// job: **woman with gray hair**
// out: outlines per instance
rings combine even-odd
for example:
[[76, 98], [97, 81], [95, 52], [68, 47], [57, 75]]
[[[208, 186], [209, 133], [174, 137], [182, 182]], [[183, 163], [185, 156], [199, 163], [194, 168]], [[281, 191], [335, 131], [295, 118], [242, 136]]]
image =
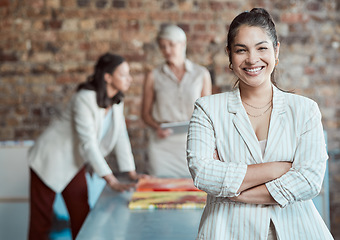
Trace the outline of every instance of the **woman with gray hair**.
[[148, 149], [149, 163], [149, 170], [150, 174], [158, 177], [190, 177], [186, 159], [186, 138], [187, 132], [178, 133], [174, 133], [169, 129], [160, 128], [162, 123], [172, 123], [189, 121], [193, 111], [194, 102], [200, 97], [211, 94], [211, 78], [208, 70], [204, 67], [192, 62], [186, 58], [186, 34], [181, 28], [175, 25], [166, 25], [158, 32], [157, 41], [160, 49], [165, 60], [165, 62], [151, 71], [146, 77], [144, 87], [142, 117], [144, 121], [152, 130], [149, 136], [149, 145]]

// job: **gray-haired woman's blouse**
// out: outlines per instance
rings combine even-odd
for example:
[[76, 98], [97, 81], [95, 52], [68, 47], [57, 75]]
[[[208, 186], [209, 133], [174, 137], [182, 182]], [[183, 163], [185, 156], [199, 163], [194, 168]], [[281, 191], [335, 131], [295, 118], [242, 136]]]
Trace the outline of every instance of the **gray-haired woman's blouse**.
[[[186, 59], [185, 64], [186, 71], [181, 81], [178, 81], [177, 77], [172, 72], [167, 64], [162, 65], [153, 70], [154, 84], [154, 93], [155, 99], [152, 108], [152, 116], [158, 123], [189, 121], [193, 112], [195, 102], [201, 95], [204, 83], [204, 78], [208, 72], [206, 68]], [[150, 173], [157, 176], [164, 177], [190, 177], [186, 161], [186, 133], [172, 135], [165, 139], [159, 139], [152, 130], [149, 140], [149, 153]]]

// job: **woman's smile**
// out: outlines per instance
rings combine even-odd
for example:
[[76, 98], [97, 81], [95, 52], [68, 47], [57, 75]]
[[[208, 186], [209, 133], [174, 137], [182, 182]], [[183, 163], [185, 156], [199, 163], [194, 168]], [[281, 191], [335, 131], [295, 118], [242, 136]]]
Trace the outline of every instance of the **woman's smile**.
[[252, 76], [256, 76], [260, 74], [261, 74], [261, 73], [264, 68], [264, 66], [260, 67], [262, 66], [259, 67], [245, 68], [242, 69], [247, 73], [247, 74]]

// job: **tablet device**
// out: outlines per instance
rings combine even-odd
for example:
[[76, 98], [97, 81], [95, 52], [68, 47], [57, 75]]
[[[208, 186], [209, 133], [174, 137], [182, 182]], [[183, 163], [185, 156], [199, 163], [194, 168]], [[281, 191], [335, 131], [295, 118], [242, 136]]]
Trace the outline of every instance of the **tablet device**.
[[179, 122], [163, 123], [159, 126], [163, 129], [171, 129], [173, 133], [174, 134], [187, 133], [190, 121], [182, 121], [184, 122]]

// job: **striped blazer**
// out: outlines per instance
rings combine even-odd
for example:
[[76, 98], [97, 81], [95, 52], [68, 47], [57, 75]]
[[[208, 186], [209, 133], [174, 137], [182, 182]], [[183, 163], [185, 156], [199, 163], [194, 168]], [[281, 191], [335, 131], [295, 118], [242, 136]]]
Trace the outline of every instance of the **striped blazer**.
[[[283, 240], [324, 240], [333, 239], [330, 233], [313, 204], [311, 199], [317, 195], [321, 188], [328, 156], [326, 150], [320, 111], [316, 103], [305, 97], [283, 92], [273, 86], [273, 106], [265, 153], [262, 158], [260, 145], [241, 101], [239, 89], [224, 93], [203, 97], [196, 101], [189, 128], [187, 146], [187, 158], [190, 171], [196, 187], [208, 193], [207, 202], [201, 220], [197, 239], [216, 240], [267, 239], [270, 221], [275, 225], [278, 239]], [[239, 188], [246, 174], [247, 165], [274, 161], [289, 161], [293, 163], [291, 169], [281, 177], [266, 183], [267, 189], [278, 204], [274, 205], [248, 204], [230, 201], [228, 197], [236, 196]], [[212, 158], [216, 149], [220, 160]]]

